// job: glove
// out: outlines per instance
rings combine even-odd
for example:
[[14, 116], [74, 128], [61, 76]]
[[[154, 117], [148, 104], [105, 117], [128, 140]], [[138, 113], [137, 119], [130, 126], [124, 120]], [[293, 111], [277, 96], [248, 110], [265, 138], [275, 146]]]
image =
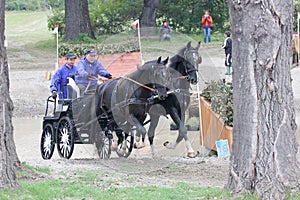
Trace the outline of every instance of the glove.
[[53, 91], [52, 94], [52, 98], [54, 98], [54, 100], [57, 96], [57, 91]]
[[103, 77], [110, 79], [112, 78], [112, 75], [109, 73], [107, 74]]
[[91, 75], [87, 75], [86, 78], [86, 80], [89, 80], [93, 77]]
[[74, 81], [75, 79], [75, 75], [73, 74], [69, 74], [69, 77], [73, 79]]

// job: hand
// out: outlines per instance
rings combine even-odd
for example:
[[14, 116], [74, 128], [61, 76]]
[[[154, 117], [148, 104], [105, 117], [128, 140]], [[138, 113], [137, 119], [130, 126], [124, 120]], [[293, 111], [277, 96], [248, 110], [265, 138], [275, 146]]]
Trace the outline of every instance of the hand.
[[75, 79], [75, 75], [73, 74], [69, 74], [69, 77], [73, 79], [74, 81]]
[[110, 79], [112, 78], [112, 75], [109, 73], [107, 74], [103, 77]]
[[87, 75], [86, 78], [86, 80], [91, 80], [92, 78], [92, 76], [91, 75]]
[[57, 91], [53, 91], [52, 94], [52, 98], [54, 98], [54, 100], [57, 96]]

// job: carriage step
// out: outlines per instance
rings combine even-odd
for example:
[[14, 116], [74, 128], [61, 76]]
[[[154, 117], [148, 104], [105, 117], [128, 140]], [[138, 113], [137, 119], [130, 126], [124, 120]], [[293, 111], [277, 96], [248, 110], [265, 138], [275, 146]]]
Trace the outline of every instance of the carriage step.
[[75, 136], [74, 141], [75, 143], [90, 144], [91, 142], [91, 140], [88, 134], [86, 133], [83, 133], [79, 134], [76, 138]]

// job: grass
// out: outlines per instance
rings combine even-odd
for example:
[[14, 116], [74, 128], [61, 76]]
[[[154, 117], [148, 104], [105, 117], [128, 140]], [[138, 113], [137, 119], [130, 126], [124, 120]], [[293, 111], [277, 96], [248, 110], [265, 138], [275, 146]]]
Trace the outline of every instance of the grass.
[[54, 39], [52, 33], [48, 30], [47, 25], [47, 12], [43, 12], [39, 11], [40, 12], [6, 12], [5, 15], [6, 34], [9, 41], [18, 42], [22, 41], [21, 42], [26, 44], [35, 43], [39, 41], [49, 40], [50, 39]]
[[126, 187], [121, 188], [111, 187], [107, 189], [100, 188], [104, 184], [95, 180], [90, 181], [74, 180], [72, 179], [67, 181], [53, 180], [48, 181], [32, 182], [25, 181], [20, 182], [21, 189], [14, 191], [7, 190], [0, 192], [0, 199], [5, 200], [16, 199], [14, 200], [25, 199], [35, 199], [40, 200], [45, 199], [128, 199], [137, 200], [142, 198], [146, 200], [149, 199], [211, 199], [227, 199], [231, 196], [229, 192], [225, 192], [218, 188], [201, 188], [182, 183], [177, 183], [173, 188], [166, 187], [148, 186]]

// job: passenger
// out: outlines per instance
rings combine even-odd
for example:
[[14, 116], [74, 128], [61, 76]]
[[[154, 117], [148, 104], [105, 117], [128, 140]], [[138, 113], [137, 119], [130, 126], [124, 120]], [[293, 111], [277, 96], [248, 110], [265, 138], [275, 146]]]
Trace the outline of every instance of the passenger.
[[164, 39], [165, 40], [171, 41], [171, 29], [168, 25], [167, 21], [165, 20], [164, 19], [163, 24], [160, 28], [160, 41], [161, 43]]
[[51, 92], [53, 97], [56, 98], [57, 96], [57, 92], [59, 95], [59, 99], [66, 99], [68, 98], [67, 85], [67, 78], [70, 77], [74, 79], [75, 76], [77, 71], [77, 67], [73, 64], [75, 63], [76, 55], [72, 53], [68, 53], [65, 57], [66, 57], [66, 63], [61, 67], [57, 70], [53, 77], [51, 82], [50, 89]]
[[93, 49], [88, 49], [85, 53], [85, 57], [81, 59], [77, 66], [78, 72], [76, 76], [75, 80], [80, 90], [80, 94], [83, 95], [86, 90], [95, 89], [95, 88], [97, 84], [97, 80], [93, 79], [99, 75], [109, 79], [113, 78], [112, 77], [112, 76], [103, 66], [96, 58], [97, 54], [95, 50]]

